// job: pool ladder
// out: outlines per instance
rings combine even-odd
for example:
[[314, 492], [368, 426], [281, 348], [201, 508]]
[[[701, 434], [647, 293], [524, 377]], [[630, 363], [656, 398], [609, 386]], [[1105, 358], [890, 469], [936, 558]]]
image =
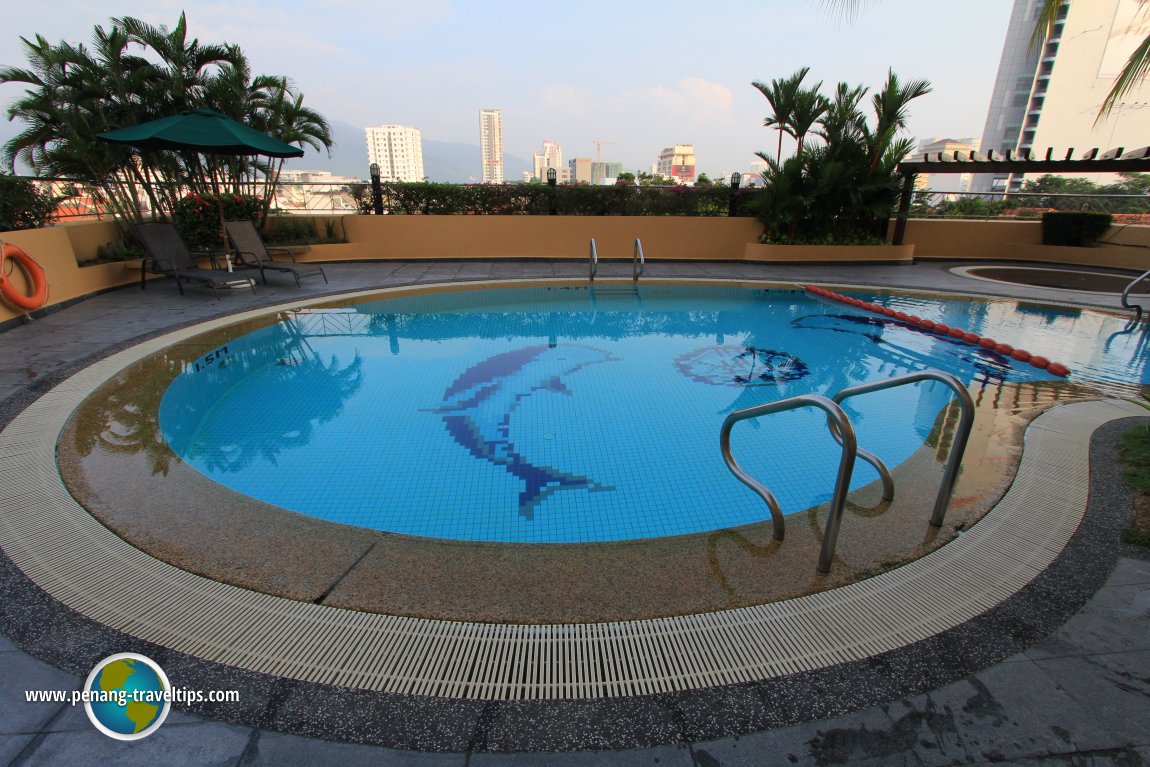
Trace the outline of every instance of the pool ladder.
[[[645, 256], [641, 240], [637, 237], [634, 242], [632, 280], [635, 284], [630, 288], [620, 288], [613, 292], [617, 292], [638, 295], [637, 288], [640, 276], [645, 272]], [[591, 237], [589, 249], [589, 282], [593, 284], [598, 273], [599, 257], [595, 239]], [[599, 289], [601, 293], [611, 292], [611, 288]]]
[[1150, 271], [1147, 271], [1129, 283], [1123, 291], [1121, 298], [1121, 304], [1124, 308], [1132, 309], [1136, 312], [1135, 323], [1141, 320], [1143, 309], [1139, 304], [1134, 304], [1129, 301], [1129, 294], [1136, 285], [1150, 277]]
[[737, 422], [812, 405], [825, 411], [830, 434], [841, 447], [839, 466], [817, 566], [819, 572], [828, 573], [833, 559], [846, 498], [856, 458], [861, 457], [877, 470], [882, 481], [884, 501], [894, 499], [894, 482], [888, 469], [876, 455], [858, 447], [855, 429], [840, 404], [850, 397], [923, 381], [941, 382], [952, 390], [961, 408], [961, 413], [930, 519], [931, 526], [941, 527], [957, 478], [958, 471], [973, 423], [974, 405], [969, 393], [953, 375], [938, 370], [925, 370], [843, 389], [831, 398], [815, 394], [801, 395], [733, 412], [725, 418], [720, 434], [720, 445], [723, 457], [731, 473], [761, 497], [770, 509], [775, 539], [781, 541], [785, 535], [785, 521], [777, 500], [770, 490], [744, 470], [732, 455], [729, 433]]

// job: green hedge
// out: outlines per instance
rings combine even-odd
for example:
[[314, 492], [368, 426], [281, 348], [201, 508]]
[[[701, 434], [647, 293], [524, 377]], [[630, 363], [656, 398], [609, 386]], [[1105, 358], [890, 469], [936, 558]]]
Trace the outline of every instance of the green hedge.
[[1042, 218], [1042, 243], [1048, 245], [1087, 246], [1095, 243], [1112, 225], [1112, 216], [1107, 213], [1079, 212], [1046, 212]]
[[39, 228], [48, 225], [56, 208], [57, 200], [47, 193], [40, 191], [31, 179], [0, 173], [0, 231], [10, 231]]
[[[666, 187], [565, 185], [553, 187], [541, 184], [467, 185], [432, 183], [389, 183], [383, 185], [383, 208], [386, 213], [404, 215], [542, 215], [727, 216], [733, 194], [738, 200], [738, 215], [750, 215], [748, 200], [755, 193], [753, 189], [732, 190], [727, 187]], [[371, 193], [368, 189], [365, 195], [355, 195], [364, 214], [373, 212]]]

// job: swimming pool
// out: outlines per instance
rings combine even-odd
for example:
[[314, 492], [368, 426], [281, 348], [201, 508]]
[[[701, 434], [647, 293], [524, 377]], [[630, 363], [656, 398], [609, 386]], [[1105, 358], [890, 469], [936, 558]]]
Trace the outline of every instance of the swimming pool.
[[[730, 411], [806, 392], [830, 393], [858, 383], [932, 366], [973, 384], [1052, 379], [1047, 372], [794, 290], [718, 286], [646, 285], [636, 291], [554, 285], [427, 293], [282, 313], [263, 329], [229, 340], [192, 363], [171, 383], [160, 405], [160, 424], [171, 448], [198, 471], [234, 490], [287, 509], [342, 523], [411, 535], [478, 541], [550, 543], [623, 540], [687, 534], [751, 524], [767, 516], [761, 500], [729, 474], [717, 449], [719, 425]], [[1119, 384], [1147, 381], [1145, 362], [1119, 319], [1073, 309], [1036, 308], [1003, 301], [968, 301], [856, 293], [860, 297], [1012, 343], [1069, 365], [1072, 379]], [[742, 465], [772, 488], [789, 514], [829, 499], [837, 451], [817, 412], [796, 411], [736, 427], [731, 444]], [[923, 385], [856, 398], [848, 411], [858, 427], [860, 444], [896, 466], [929, 442], [948, 394], [942, 387]], [[860, 462], [852, 486], [871, 482], [876, 476]]]

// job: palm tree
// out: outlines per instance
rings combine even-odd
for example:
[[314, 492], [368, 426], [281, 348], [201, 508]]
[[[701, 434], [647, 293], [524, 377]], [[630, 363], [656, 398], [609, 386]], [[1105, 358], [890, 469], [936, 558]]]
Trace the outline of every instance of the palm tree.
[[795, 101], [801, 89], [801, 83], [809, 71], [809, 67], [804, 67], [788, 78], [771, 80], [770, 86], [757, 81], [752, 83], [767, 99], [772, 108], [772, 114], [765, 117], [763, 125], [767, 127], [774, 127], [779, 133], [776, 162], [781, 162], [782, 136], [784, 132], [794, 135], [791, 129], [794, 116]]
[[872, 100], [876, 121], [873, 131], [864, 129], [864, 140], [867, 145], [872, 169], [876, 168], [883, 156], [890, 147], [898, 131], [906, 127], [909, 101], [932, 92], [930, 83], [923, 79], [912, 80], [904, 84], [900, 83], [899, 78], [892, 70], [888, 70], [888, 77], [883, 89], [873, 95]]
[[[213, 187], [209, 173], [221, 170], [215, 163], [206, 168], [199, 153], [163, 150], [139, 151], [95, 139], [97, 133], [199, 108], [211, 108], [292, 144], [331, 148], [331, 130], [322, 116], [303, 106], [303, 98], [284, 77], [254, 76], [241, 50], [233, 44], [204, 44], [188, 36], [186, 18], [182, 13], [175, 27], [154, 26], [130, 17], [113, 19], [110, 29], [95, 26], [92, 48], [63, 42], [53, 45], [44, 38], [23, 39], [28, 68], [0, 67], [0, 83], [13, 82], [27, 85], [23, 95], [8, 107], [9, 119], [21, 118], [25, 129], [3, 146], [3, 162], [13, 169], [17, 161], [30, 165], [37, 174], [93, 181], [103, 202], [117, 215], [136, 221], [144, 217], [140, 199], [145, 194], [154, 216], [169, 217], [184, 190], [207, 194]], [[281, 165], [238, 158], [222, 169], [236, 191], [246, 182], [254, 192], [262, 175], [265, 195], [270, 196]], [[170, 182], [179, 179], [182, 190]]]
[[871, 99], [874, 115], [870, 123], [858, 108], [867, 89], [840, 82], [831, 101], [813, 89], [797, 99], [811, 103], [810, 112], [818, 115], [808, 124], [801, 124], [796, 114], [805, 110], [801, 107], [793, 112], [787, 128], [804, 137], [808, 130], [823, 138], [825, 144], [805, 146], [784, 162], [761, 152], [756, 154], [769, 165], [763, 175], [766, 185], [758, 200], [767, 239], [774, 242], [853, 242], [884, 238], [888, 216], [899, 189], [895, 168], [911, 151], [914, 141], [898, 134], [906, 127], [909, 102], [930, 91], [930, 84], [923, 80], [902, 81], [891, 71], [884, 85]]
[[829, 101], [827, 109], [819, 121], [819, 129], [812, 131], [828, 144], [837, 143], [852, 139], [860, 133], [866, 118], [858, 108], [868, 89], [863, 86], [851, 86], [841, 81], [837, 86], [834, 97]]
[[821, 82], [810, 89], [800, 89], [796, 95], [792, 108], [789, 133], [796, 139], [796, 154], [802, 153], [806, 135], [811, 132], [813, 127], [823, 118], [830, 106], [830, 102], [818, 91], [822, 84]]

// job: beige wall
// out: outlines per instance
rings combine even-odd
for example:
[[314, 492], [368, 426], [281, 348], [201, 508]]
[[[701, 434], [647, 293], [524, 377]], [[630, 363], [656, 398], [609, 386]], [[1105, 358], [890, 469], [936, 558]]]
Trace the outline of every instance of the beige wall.
[[[762, 246], [757, 243], [762, 227], [751, 218], [484, 216], [351, 216], [338, 217], [349, 243], [313, 246], [301, 261], [538, 258], [587, 259], [589, 239], [595, 238], [601, 260], [631, 260], [635, 238], [641, 238], [647, 259], [788, 262], [908, 261], [912, 252], [915, 258], [1039, 261], [1144, 270], [1150, 260], [1150, 227], [1116, 227], [1105, 237], [1114, 243], [1091, 248], [1041, 246], [1039, 221], [909, 220], [905, 242], [914, 250], [870, 247], [844, 248]], [[117, 238], [114, 223], [90, 222], [0, 234], [0, 239], [19, 246], [47, 270], [50, 305], [139, 280], [138, 261], [79, 268], [76, 260], [94, 257], [98, 247]], [[20, 316], [19, 312], [0, 301], [0, 322]], [[23, 273], [17, 269], [11, 279], [23, 287]], [[319, 231], [323, 231], [322, 217], [315, 220]]]
[[647, 259], [743, 260], [746, 243], [756, 241], [763, 229], [755, 219], [746, 218], [535, 216], [348, 216], [343, 218], [348, 244], [313, 246], [306, 260], [411, 259], [588, 258], [590, 240], [594, 237], [600, 259], [632, 259], [635, 238], [641, 239]]
[[1113, 227], [1102, 239], [1109, 242], [1093, 247], [1046, 246], [1041, 244], [1041, 221], [985, 221], [913, 219], [908, 221], [905, 242], [915, 244], [915, 258], [1036, 261], [1091, 266], [1104, 266], [1144, 272], [1150, 263], [1150, 227], [1135, 226]]
[[[118, 239], [115, 223], [110, 222], [88, 222], [62, 225], [41, 229], [0, 233], [0, 240], [17, 246], [44, 268], [48, 282], [48, 304], [52, 305], [108, 288], [133, 282], [139, 279], [139, 261], [133, 261], [84, 267], [78, 266], [78, 260], [94, 258], [100, 245]], [[20, 311], [0, 299], [0, 322], [21, 316]], [[22, 270], [17, 267], [12, 271], [11, 280], [27, 294], [32, 293]], [[7, 261], [3, 267], [6, 276], [10, 267]]]

